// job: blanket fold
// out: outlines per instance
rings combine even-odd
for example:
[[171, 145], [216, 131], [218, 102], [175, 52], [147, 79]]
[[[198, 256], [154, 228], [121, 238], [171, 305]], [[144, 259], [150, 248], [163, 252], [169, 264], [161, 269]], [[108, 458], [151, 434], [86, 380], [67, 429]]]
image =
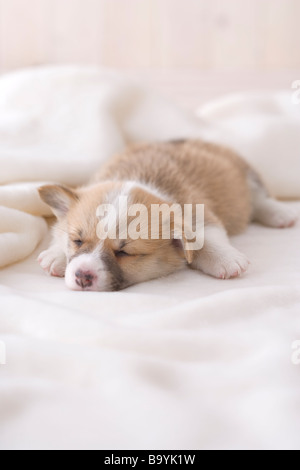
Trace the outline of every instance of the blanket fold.
[[36, 217], [17, 210], [0, 206], [0, 266], [3, 267], [16, 262], [29, 256], [35, 249], [47, 232], [47, 223], [40, 217]]

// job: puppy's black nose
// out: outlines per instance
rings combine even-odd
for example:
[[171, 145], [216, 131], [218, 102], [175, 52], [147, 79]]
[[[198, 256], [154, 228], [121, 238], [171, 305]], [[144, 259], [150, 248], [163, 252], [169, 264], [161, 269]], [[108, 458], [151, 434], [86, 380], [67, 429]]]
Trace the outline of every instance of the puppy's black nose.
[[75, 274], [76, 280], [76, 284], [80, 287], [84, 289], [92, 286], [95, 278], [94, 274], [88, 271], [86, 271], [78, 270]]

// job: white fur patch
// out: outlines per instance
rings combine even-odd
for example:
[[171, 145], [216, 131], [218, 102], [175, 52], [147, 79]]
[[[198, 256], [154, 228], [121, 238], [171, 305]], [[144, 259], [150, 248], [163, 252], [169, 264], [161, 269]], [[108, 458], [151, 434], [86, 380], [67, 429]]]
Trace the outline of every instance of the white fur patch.
[[[130, 206], [133, 210], [131, 195], [132, 192], [136, 187], [161, 199], [168, 199], [159, 192], [159, 191], [152, 187], [139, 182], [131, 181], [126, 181], [119, 191], [115, 191], [107, 195], [105, 204], [101, 206], [101, 211], [97, 213], [100, 218], [97, 232], [100, 239], [104, 239], [107, 237], [110, 239], [116, 239], [116, 228], [118, 225], [120, 230], [119, 237], [121, 239], [127, 239], [128, 235], [128, 215], [132, 215], [135, 216], [130, 209]], [[144, 237], [148, 236], [148, 226], [145, 229]], [[102, 216], [102, 211], [106, 213], [101, 218], [100, 212]], [[148, 216], [143, 219], [148, 221]]]
[[129, 189], [130, 187], [130, 191], [134, 188], [138, 188], [144, 190], [144, 191], [153, 195], [158, 198], [163, 200], [166, 201], [170, 200], [170, 197], [162, 192], [154, 186], [152, 185], [140, 182], [129, 181], [127, 182]]

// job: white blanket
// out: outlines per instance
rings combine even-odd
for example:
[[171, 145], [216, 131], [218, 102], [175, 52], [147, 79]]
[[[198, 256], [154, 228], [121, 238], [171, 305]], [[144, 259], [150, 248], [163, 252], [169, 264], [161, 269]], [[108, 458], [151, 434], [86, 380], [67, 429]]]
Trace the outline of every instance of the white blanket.
[[[42, 243], [25, 262], [0, 270], [0, 363], [4, 345], [6, 350], [6, 365], [0, 365], [0, 448], [104, 448], [108, 449], [275, 448], [300, 448], [299, 367], [291, 346], [300, 336], [299, 240], [300, 226], [284, 231], [253, 226], [244, 234], [234, 239], [233, 243], [253, 261], [249, 272], [244, 278], [222, 282], [188, 270], [165, 279], [136, 286], [119, 293], [75, 293], [67, 290], [62, 280], [46, 277], [36, 262], [37, 253], [47, 246], [46, 224], [38, 215], [49, 215], [49, 211], [37, 198], [35, 185], [46, 180], [74, 184], [82, 184], [102, 160], [124, 147], [126, 141], [164, 139], [182, 136], [204, 136], [233, 144], [260, 168], [279, 196], [299, 197], [299, 132], [294, 132], [299, 122], [298, 109], [289, 106], [289, 97], [282, 94], [266, 98], [246, 96], [205, 108], [200, 120], [183, 112], [154, 93], [120, 79], [115, 74], [95, 70], [66, 68], [28, 71], [0, 80], [0, 182], [7, 185], [0, 188], [0, 261], [3, 266], [29, 255], [43, 238]], [[283, 148], [288, 152], [283, 157], [286, 163], [277, 173], [276, 163]], [[265, 159], [274, 156], [274, 164], [265, 169]], [[273, 148], [274, 138], [282, 145]], [[293, 203], [300, 212], [300, 203]]]
[[[8, 268], [0, 273], [0, 339], [6, 343], [7, 366], [0, 366], [0, 448], [51, 449], [59, 448], [134, 449], [252, 448], [259, 449], [293, 448], [299, 450], [300, 420], [299, 394], [300, 382], [300, 365], [292, 365], [292, 344], [300, 338], [300, 273], [299, 227], [284, 231], [252, 226], [245, 234], [236, 238], [233, 243], [248, 255], [252, 263], [250, 270], [244, 278], [222, 282], [188, 270], [165, 279], [139, 285], [119, 293], [77, 293], [66, 290], [63, 280], [43, 276], [36, 262], [38, 251], [27, 261]], [[300, 203], [294, 203], [300, 213]]]

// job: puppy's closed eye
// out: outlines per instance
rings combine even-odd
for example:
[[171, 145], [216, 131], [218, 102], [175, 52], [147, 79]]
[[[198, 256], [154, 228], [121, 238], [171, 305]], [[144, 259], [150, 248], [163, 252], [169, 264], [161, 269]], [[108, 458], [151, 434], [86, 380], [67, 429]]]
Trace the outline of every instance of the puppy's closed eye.
[[119, 251], [115, 251], [115, 255], [118, 259], [119, 258], [129, 257], [132, 256], [123, 250], [117, 250]]
[[73, 240], [74, 245], [79, 248], [82, 247], [83, 243], [84, 243], [83, 240], [77, 239], [75, 240]]

